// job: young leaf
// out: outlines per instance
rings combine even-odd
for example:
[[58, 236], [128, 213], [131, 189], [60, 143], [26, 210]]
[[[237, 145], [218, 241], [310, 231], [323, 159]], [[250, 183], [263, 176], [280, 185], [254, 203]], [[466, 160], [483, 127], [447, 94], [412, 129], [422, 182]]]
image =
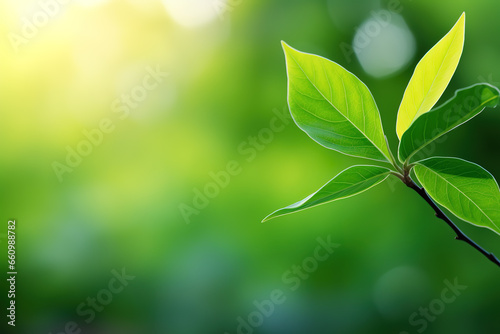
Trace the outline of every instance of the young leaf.
[[400, 139], [403, 134], [419, 116], [429, 111], [439, 99], [450, 81], [458, 65], [463, 50], [465, 30], [465, 14], [464, 12], [455, 25], [421, 60], [417, 65], [415, 70], [406, 89], [398, 112], [397, 125], [397, 134]]
[[373, 97], [367, 87], [355, 76], [336, 63], [315, 55], [300, 52], [282, 42], [286, 58], [288, 79], [288, 103], [292, 116], [299, 128], [308, 134], [313, 140], [326, 147], [348, 155], [362, 157], [382, 161], [390, 161], [390, 154], [385, 139], [379, 112]]
[[363, 165], [358, 166], [353, 166], [343, 171], [337, 175], [316, 192], [301, 201], [278, 210], [267, 216], [262, 222], [264, 222], [273, 218], [297, 212], [312, 207], [329, 202], [353, 196], [369, 189], [385, 180], [392, 171], [384, 167]]
[[491, 174], [478, 165], [458, 158], [440, 158], [430, 158], [419, 162], [415, 167], [415, 173], [418, 179], [430, 196], [438, 203], [446, 208], [458, 217], [466, 221], [475, 225], [488, 228], [500, 235], [500, 191], [497, 183]]
[[456, 91], [454, 97], [449, 100], [439, 107], [424, 114], [419, 117], [402, 136], [399, 147], [399, 158], [401, 162], [410, 162], [412, 157], [424, 147], [445, 134], [469, 120], [483, 111], [485, 107], [496, 107], [500, 101], [500, 91], [495, 87], [488, 84], [477, 84], [466, 88]]

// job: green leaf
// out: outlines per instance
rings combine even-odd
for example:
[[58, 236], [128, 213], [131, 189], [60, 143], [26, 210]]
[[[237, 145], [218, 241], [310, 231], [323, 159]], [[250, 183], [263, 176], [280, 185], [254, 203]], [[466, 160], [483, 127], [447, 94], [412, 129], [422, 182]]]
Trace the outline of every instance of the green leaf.
[[488, 84], [478, 84], [456, 91], [454, 97], [449, 100], [439, 107], [428, 112], [420, 116], [403, 135], [399, 147], [399, 158], [401, 162], [410, 162], [411, 158], [423, 148], [435, 140], [457, 127], [466, 122], [483, 111], [485, 107], [496, 107], [500, 101], [500, 91], [495, 87]]
[[288, 79], [288, 102], [291, 113], [297, 125], [314, 140], [325, 147], [350, 155], [382, 161], [391, 161], [381, 122], [380, 115], [373, 97], [367, 87], [355, 76], [336, 63], [315, 55], [300, 52], [282, 42], [286, 58]]
[[316, 192], [301, 201], [278, 210], [267, 216], [262, 222], [264, 222], [273, 218], [293, 213], [326, 203], [345, 198], [350, 197], [365, 191], [385, 180], [391, 172], [389, 169], [377, 166], [360, 165], [348, 168], [337, 175]]
[[446, 208], [458, 217], [466, 221], [475, 225], [488, 228], [499, 234], [500, 234], [500, 191], [497, 183], [490, 173], [478, 165], [458, 158], [443, 158], [430, 158], [419, 162], [415, 167], [415, 173], [418, 179], [430, 196], [438, 203]]
[[400, 139], [403, 134], [419, 116], [429, 111], [439, 99], [448, 85], [458, 65], [463, 50], [465, 31], [465, 14], [464, 12], [455, 25], [421, 60], [417, 65], [412, 77], [406, 89], [398, 112], [397, 127], [397, 133]]

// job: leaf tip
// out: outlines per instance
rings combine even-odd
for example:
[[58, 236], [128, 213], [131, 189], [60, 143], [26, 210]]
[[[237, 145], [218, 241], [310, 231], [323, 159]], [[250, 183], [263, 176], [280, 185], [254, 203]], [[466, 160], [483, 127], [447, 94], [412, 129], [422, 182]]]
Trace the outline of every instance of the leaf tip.
[[281, 44], [285, 54], [289, 54], [287, 53], [291, 51], [294, 50], [293, 48], [284, 41], [282, 39]]
[[466, 12], [464, 11], [460, 17], [457, 22], [457, 26], [460, 26], [461, 27], [463, 32], [465, 33], [465, 26], [466, 16]]
[[264, 223], [272, 219], [273, 217], [274, 219], [273, 214], [271, 214], [267, 216], [263, 219], [262, 219], [261, 223]]

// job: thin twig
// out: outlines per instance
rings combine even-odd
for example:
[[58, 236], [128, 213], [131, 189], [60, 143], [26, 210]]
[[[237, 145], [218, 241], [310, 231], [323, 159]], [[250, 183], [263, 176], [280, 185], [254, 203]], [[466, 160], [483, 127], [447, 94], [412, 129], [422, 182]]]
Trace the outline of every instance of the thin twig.
[[463, 241], [472, 246], [486, 257], [492, 262], [498, 266], [500, 266], [500, 260], [493, 254], [487, 251], [480, 246], [472, 240], [459, 229], [446, 215], [439, 207], [429, 196], [425, 190], [417, 185], [407, 174], [403, 182], [410, 188], [414, 190], [434, 209], [436, 217], [441, 219], [447, 223], [453, 230], [456, 234], [455, 239]]

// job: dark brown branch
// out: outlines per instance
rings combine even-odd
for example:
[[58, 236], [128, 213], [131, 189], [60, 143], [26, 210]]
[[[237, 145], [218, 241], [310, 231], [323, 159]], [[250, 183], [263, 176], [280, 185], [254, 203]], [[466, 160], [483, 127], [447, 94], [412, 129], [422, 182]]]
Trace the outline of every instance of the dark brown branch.
[[480, 246], [472, 240], [459, 229], [445, 214], [438, 206], [430, 197], [424, 189], [419, 187], [407, 174], [403, 181], [408, 187], [414, 190], [434, 209], [436, 217], [440, 218], [448, 224], [453, 230], [456, 234], [455, 239], [464, 241], [465, 242], [476, 249], [486, 257], [492, 262], [498, 266], [500, 266], [500, 260], [493, 254], [487, 251]]

